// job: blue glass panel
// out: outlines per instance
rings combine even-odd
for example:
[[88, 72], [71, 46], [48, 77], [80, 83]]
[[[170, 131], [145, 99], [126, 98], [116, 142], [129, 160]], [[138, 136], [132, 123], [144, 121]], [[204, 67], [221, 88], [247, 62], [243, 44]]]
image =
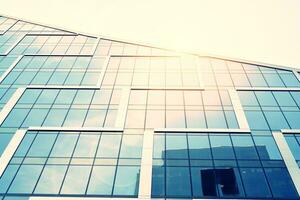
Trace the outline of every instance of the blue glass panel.
[[209, 143], [208, 136], [202, 135], [188, 135], [189, 155], [191, 159], [211, 159], [211, 152]]
[[220, 135], [216, 136], [210, 136], [211, 145], [212, 149], [213, 158], [216, 159], [235, 159], [234, 153], [230, 138], [228, 135]]
[[100, 195], [111, 195], [112, 191], [114, 178], [115, 174], [115, 166], [94, 166], [92, 172], [91, 177], [88, 188], [87, 193], [87, 194]]
[[120, 146], [121, 136], [122, 135], [111, 135], [103, 134], [101, 137], [99, 145], [97, 152], [97, 157], [115, 158], [119, 157], [118, 156]]
[[231, 137], [237, 159], [258, 159], [258, 156], [255, 147], [254, 143], [252, 140], [251, 136], [242, 136], [232, 135]]
[[278, 87], [283, 87], [284, 85], [284, 84], [281, 80], [278, 74], [272, 73], [268, 74], [270, 73], [264, 73], [263, 75], [269, 86]]
[[71, 104], [74, 98], [77, 91], [75, 90], [61, 90], [57, 97], [55, 101], [55, 104]]
[[43, 85], [47, 83], [50, 78], [52, 74], [52, 72], [45, 72], [42, 71], [38, 72], [32, 81], [31, 84]]
[[120, 157], [121, 158], [140, 158], [142, 154], [142, 151], [143, 139], [142, 135], [123, 135], [121, 148]]
[[52, 75], [48, 83], [50, 85], [62, 85], [65, 81], [66, 77], [68, 76], [68, 72], [65, 72], [55, 71]]
[[271, 92], [263, 91], [256, 91], [255, 93], [258, 100], [261, 106], [278, 106], [276, 101]]
[[287, 87], [299, 87], [300, 84], [298, 80], [295, 76], [294, 74], [290, 73], [279, 73], [280, 76], [284, 83]]
[[58, 194], [64, 177], [65, 173], [67, 169], [67, 166], [63, 165], [46, 165], [44, 169], [37, 185], [34, 191], [35, 194]]
[[54, 101], [59, 91], [60, 90], [43, 90], [36, 103], [41, 104], [52, 104]]
[[300, 127], [300, 112], [294, 112], [296, 111], [292, 112], [293, 111], [289, 112], [284, 112], [284, 116], [285, 116], [288, 122], [292, 129], [299, 129]]
[[32, 80], [36, 74], [38, 72], [27, 72], [25, 71], [21, 73], [19, 77], [15, 80], [14, 84], [20, 84], [24, 85], [25, 84], [29, 84]]
[[85, 193], [91, 169], [91, 166], [70, 166], [67, 172], [61, 191], [61, 194], [83, 194]]
[[63, 125], [64, 126], [76, 126], [74, 127], [82, 126], [85, 119], [85, 118], [87, 111], [88, 110], [76, 109], [70, 109]]
[[41, 172], [43, 166], [41, 165], [22, 165], [19, 170], [15, 178], [10, 187], [9, 192], [12, 193], [32, 193], [36, 183], [38, 179]]
[[2, 125], [2, 127], [20, 127], [23, 121], [27, 115], [29, 111], [29, 109], [13, 109], [9, 114], [7, 118], [5, 120]]
[[18, 104], [20, 103], [29, 104], [33, 104], [36, 100], [40, 94], [41, 92], [41, 90], [26, 90], [18, 102]]
[[231, 129], [239, 128], [239, 127], [234, 111], [224, 111], [225, 113], [226, 119], [228, 126], [228, 128], [233, 128]]
[[76, 95], [75, 100], [74, 98], [73, 104], [90, 104], [92, 98], [94, 93], [94, 90], [79, 90]]
[[165, 172], [164, 174], [165, 168], [161, 166], [153, 166], [152, 171], [152, 183], [151, 192], [152, 196], [159, 196], [157, 197], [164, 196], [165, 194]]
[[300, 106], [300, 92], [290, 92], [290, 93], [297, 104], [299, 108]]
[[73, 157], [94, 157], [95, 155], [95, 154], [99, 139], [99, 135], [85, 135], [81, 134], [78, 141], [74, 152]]
[[245, 114], [247, 118], [250, 128], [256, 130], [269, 130], [268, 124], [267, 123], [261, 111], [245, 111]]
[[37, 126], [41, 126], [41, 125], [43, 122], [49, 110], [47, 109], [43, 109], [37, 108], [39, 109], [33, 109], [30, 111], [22, 125], [22, 127]]
[[300, 146], [295, 137], [293, 136], [287, 136], [285, 137], [287, 144], [288, 142], [288, 145], [290, 149], [293, 154], [293, 155], [296, 160], [300, 160]]
[[50, 155], [52, 157], [71, 157], [71, 155], [75, 146], [76, 140], [77, 142], [78, 134], [60, 134], [57, 139], [54, 145]]
[[0, 157], [1, 155], [6, 148], [6, 147], [10, 141], [13, 135], [14, 134], [0, 133]]
[[43, 126], [61, 126], [68, 112], [68, 110], [66, 109], [53, 109], [55, 108], [51, 109], [50, 110], [44, 122], [43, 121]]
[[34, 134], [26, 134], [23, 139], [18, 148], [15, 154], [15, 156], [19, 156], [24, 157], [29, 149], [31, 144], [34, 139], [36, 135]]
[[275, 92], [273, 93], [280, 107], [281, 106], [297, 106], [289, 92]]
[[189, 168], [185, 167], [167, 167], [166, 170], [166, 195], [170, 197], [187, 197], [191, 196], [191, 192], [190, 177]]
[[272, 137], [262, 136], [256, 136], [254, 137], [253, 138], [259, 155], [261, 159], [265, 159], [267, 160], [272, 159], [270, 160], [276, 159], [274, 160], [278, 159], [280, 160], [282, 159], [276, 144], [273, 138]]
[[115, 181], [113, 193], [115, 195], [124, 195], [137, 196], [138, 192], [139, 184], [139, 180], [140, 168], [135, 166], [118, 166], [117, 171], [116, 179]]
[[208, 128], [227, 128], [227, 126], [225, 118], [223, 111], [205, 111], [205, 113], [207, 121]]
[[214, 195], [213, 192], [209, 193], [204, 185], [208, 183], [206, 177], [209, 177], [212, 183], [213, 181], [214, 183], [214, 177], [209, 176], [205, 174], [205, 171], [212, 170], [214, 170], [209, 168], [192, 167], [191, 170], [192, 185], [193, 191], [193, 196], [196, 197], [212, 196], [216, 196], [217, 194]]
[[265, 168], [266, 175], [270, 185], [274, 197], [278, 198], [282, 198], [286, 199], [295, 198], [293, 199], [299, 198], [291, 179], [286, 169], [284, 168], [267, 168], [266, 170]]
[[57, 134], [53, 134], [41, 133], [42, 134], [38, 134], [33, 142], [27, 155], [27, 156], [38, 157], [46, 157], [48, 156], [56, 138]]
[[260, 168], [241, 168], [241, 174], [245, 191], [247, 197], [258, 198], [264, 198], [271, 197], [271, 193], [269, 189], [268, 184], [265, 177], [263, 170]]
[[248, 73], [247, 75], [252, 86], [255, 87], [266, 87], [267, 85], [262, 75], [263, 74]]
[[275, 130], [288, 129], [289, 127], [289, 126], [286, 121], [282, 113], [281, 112], [271, 111], [269, 112], [264, 112], [265, 115], [269, 125], [271, 129], [271, 130]]
[[153, 158], [165, 158], [165, 136], [163, 135], [155, 135], [154, 138], [153, 154]]
[[188, 158], [187, 141], [186, 135], [167, 135], [166, 138], [166, 158], [169, 159], [175, 158], [178, 159], [186, 159]]
[[4, 174], [1, 176], [0, 183], [0, 191], [1, 193], [5, 193], [10, 185], [10, 184], [14, 177], [19, 167], [18, 165], [8, 165], [6, 169], [5, 170]]

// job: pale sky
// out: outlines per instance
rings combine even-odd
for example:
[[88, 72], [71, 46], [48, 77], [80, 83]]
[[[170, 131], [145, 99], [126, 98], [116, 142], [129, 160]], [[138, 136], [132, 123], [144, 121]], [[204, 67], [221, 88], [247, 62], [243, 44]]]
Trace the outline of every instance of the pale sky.
[[294, 0], [187, 0], [46, 0], [0, 0], [0, 13], [19, 18], [56, 27], [60, 27], [86, 33], [116, 38], [126, 41], [132, 41], [150, 44], [156, 46], [187, 51], [194, 53], [205, 53], [281, 65], [300, 68], [300, 0]]

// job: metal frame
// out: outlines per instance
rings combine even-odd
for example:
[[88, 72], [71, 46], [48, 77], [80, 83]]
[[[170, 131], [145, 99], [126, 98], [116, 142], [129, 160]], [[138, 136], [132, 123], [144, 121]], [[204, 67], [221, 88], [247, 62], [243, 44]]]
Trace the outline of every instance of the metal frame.
[[130, 94], [130, 88], [128, 87], [129, 88], [124, 87], [122, 90], [121, 100], [120, 101], [118, 110], [117, 115], [117, 117], [115, 123], [115, 127], [124, 128], [125, 124], [126, 117], [129, 100]]
[[130, 88], [132, 89], [130, 90], [185, 90], [200, 91], [204, 91], [205, 89], [201, 87], [175, 87], [177, 86], [173, 87], [141, 87], [135, 86]]
[[139, 191], [138, 198], [141, 199], [151, 199], [151, 195], [152, 177], [152, 172], [153, 152], [154, 132], [153, 130], [147, 130], [144, 132], [143, 143], [142, 155], [141, 166], [140, 174], [139, 187]]
[[247, 134], [251, 133], [251, 131], [246, 129], [217, 129], [193, 128], [157, 128], [153, 130], [155, 131], [153, 132], [158, 133], [194, 133], [236, 133]]
[[282, 87], [272, 87], [274, 88], [270, 87], [271, 88], [265, 87], [237, 87], [236, 90], [239, 91], [300, 91], [300, 87], [296, 88], [298, 87], [286, 87], [288, 88]]
[[[284, 137], [284, 133], [286, 132], [272, 132], [274, 138], [282, 156], [288, 171], [292, 179], [299, 196], [300, 196], [300, 169], [297, 164], [293, 155]], [[295, 133], [295, 130], [292, 131]], [[299, 129], [298, 132], [300, 135]]]

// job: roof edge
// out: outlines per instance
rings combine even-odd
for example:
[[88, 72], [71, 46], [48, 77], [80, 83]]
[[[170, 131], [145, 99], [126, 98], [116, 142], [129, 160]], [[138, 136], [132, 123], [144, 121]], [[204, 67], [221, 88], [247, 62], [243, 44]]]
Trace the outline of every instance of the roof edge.
[[256, 65], [273, 68], [276, 68], [293, 71], [300, 72], [300, 68], [293, 67], [289, 67], [284, 65], [279, 65], [257, 61], [254, 61], [245, 59], [241, 59], [237, 58], [218, 55], [214, 54], [193, 52], [179, 51], [175, 49], [172, 49], [154, 45], [150, 43], [144, 42], [133, 41], [119, 38], [106, 36], [102, 35], [101, 34], [97, 35], [90, 33], [74, 30], [70, 28], [62, 27], [53, 25], [45, 24], [47, 23], [33, 22], [32, 20], [22, 19], [12, 16], [6, 14], [0, 13], [0, 16], [2, 16], [20, 21], [33, 24], [42, 26], [55, 29], [80, 35], [102, 39], [108, 40], [125, 43], [130, 44], [137, 45], [165, 50], [172, 51], [179, 53], [185, 54], [202, 57], [206, 57], [218, 59], [221, 59], [229, 61], [238, 62], [248, 64]]

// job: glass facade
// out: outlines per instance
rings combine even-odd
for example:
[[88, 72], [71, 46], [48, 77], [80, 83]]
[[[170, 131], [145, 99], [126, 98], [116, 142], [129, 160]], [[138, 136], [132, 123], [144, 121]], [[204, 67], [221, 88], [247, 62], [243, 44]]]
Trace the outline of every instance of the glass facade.
[[25, 199], [83, 199], [87, 198], [104, 199], [239, 199], [300, 199], [300, 76], [296, 69], [207, 56], [187, 54], [164, 49], [96, 37], [48, 27], [6, 17], [0, 15], [0, 200]]

